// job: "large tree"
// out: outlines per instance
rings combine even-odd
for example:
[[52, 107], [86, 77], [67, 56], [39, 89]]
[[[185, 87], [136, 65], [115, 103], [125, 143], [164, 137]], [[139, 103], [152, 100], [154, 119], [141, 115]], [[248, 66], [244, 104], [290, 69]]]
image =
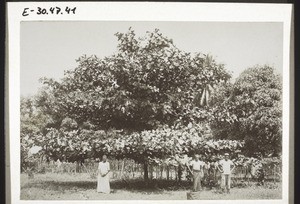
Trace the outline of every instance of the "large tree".
[[[212, 57], [198, 53], [192, 54], [181, 50], [176, 47], [172, 40], [162, 35], [158, 29], [153, 32], [149, 32], [142, 38], [136, 37], [133, 30], [129, 29], [127, 33], [115, 33], [118, 40], [117, 51], [113, 55], [102, 58], [95, 56], [82, 56], [77, 60], [78, 65], [75, 69], [66, 71], [63, 78], [58, 81], [51, 79], [43, 78], [42, 81], [45, 85], [44, 89], [38, 94], [36, 101], [39, 108], [52, 116], [53, 121], [47, 124], [44, 136], [35, 141], [54, 159], [63, 157], [70, 160], [81, 160], [87, 157], [96, 157], [106, 152], [118, 158], [122, 155], [143, 163], [147, 166], [150, 152], [152, 157], [161, 159], [174, 153], [168, 150], [162, 151], [159, 156], [152, 148], [158, 142], [164, 139], [165, 143], [160, 144], [165, 148], [169, 148], [168, 143], [173, 134], [165, 133], [161, 127], [170, 127], [174, 125], [185, 126], [191, 123], [195, 124], [207, 120], [207, 110], [202, 107], [208, 104], [203, 102], [203, 92], [207, 102], [213, 85], [221, 82], [228, 81], [231, 77], [222, 64], [217, 64]], [[180, 144], [175, 154], [191, 153], [190, 147], [186, 144]], [[152, 129], [158, 129], [158, 136], [152, 138], [156, 143], [147, 142]], [[125, 143], [130, 143], [131, 148], [127, 146], [119, 149], [118, 142], [122, 137], [126, 139]], [[205, 135], [193, 133], [189, 137], [194, 136], [196, 140]]]
[[190, 123], [190, 118], [196, 116], [201, 119], [201, 117], [204, 113], [195, 108], [193, 101], [197, 103], [204, 104], [196, 100], [199, 94], [204, 91], [207, 97], [208, 91], [207, 87], [211, 87], [211, 85], [222, 81], [227, 81], [230, 77], [223, 65], [219, 65], [210, 57], [199, 54], [192, 55], [177, 48], [172, 40], [162, 35], [157, 29], [153, 32], [149, 32], [144, 38], [137, 38], [133, 30], [129, 29], [128, 33], [117, 33], [118, 43], [117, 52], [111, 56], [101, 59], [95, 56], [83, 56], [78, 59], [79, 66], [73, 70], [65, 72], [64, 78], [60, 81], [56, 81], [49, 79], [44, 79], [44, 83], [48, 84], [52, 91], [51, 96], [55, 96], [55, 102], [60, 112], [69, 117], [76, 120], [78, 124], [89, 121], [100, 129], [107, 129], [111, 128], [122, 129], [126, 129], [132, 131], [139, 131], [147, 129], [152, 129], [164, 124], [171, 125], [180, 118], [186, 123]]

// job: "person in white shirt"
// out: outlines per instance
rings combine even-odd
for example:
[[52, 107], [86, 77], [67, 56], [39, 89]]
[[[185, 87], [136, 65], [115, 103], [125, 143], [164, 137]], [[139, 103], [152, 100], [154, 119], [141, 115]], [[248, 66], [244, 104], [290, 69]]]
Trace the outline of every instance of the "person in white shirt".
[[229, 154], [227, 153], [224, 154], [224, 159], [223, 159], [219, 161], [219, 165], [217, 166], [218, 170], [222, 173], [221, 182], [222, 187], [223, 191], [226, 189], [228, 194], [229, 193], [230, 193], [231, 175], [231, 174], [235, 167], [234, 163], [229, 159]]
[[192, 172], [189, 166], [188, 167], [189, 171], [193, 174], [193, 192], [200, 191], [202, 187], [201, 185], [201, 181], [203, 176], [203, 168], [205, 163], [199, 159], [199, 155], [195, 155], [195, 159], [191, 162]]

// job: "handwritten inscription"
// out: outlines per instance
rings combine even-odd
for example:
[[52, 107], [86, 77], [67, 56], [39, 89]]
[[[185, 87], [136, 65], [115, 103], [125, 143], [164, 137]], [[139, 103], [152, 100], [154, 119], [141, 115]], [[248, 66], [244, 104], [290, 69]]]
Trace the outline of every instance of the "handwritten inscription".
[[75, 14], [76, 12], [76, 7], [73, 7], [71, 8], [67, 6], [63, 8], [59, 7], [41, 8], [43, 7], [29, 8], [24, 8], [23, 13], [22, 11], [22, 16], [28, 16], [33, 14], [38, 15], [66, 15]]

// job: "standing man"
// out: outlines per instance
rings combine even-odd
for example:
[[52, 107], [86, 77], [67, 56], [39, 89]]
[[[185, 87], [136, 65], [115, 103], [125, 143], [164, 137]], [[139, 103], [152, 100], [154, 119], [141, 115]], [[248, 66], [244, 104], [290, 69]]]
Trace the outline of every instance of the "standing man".
[[219, 161], [219, 165], [217, 166], [218, 170], [222, 173], [221, 181], [221, 185], [223, 190], [224, 191], [226, 187], [227, 193], [231, 193], [230, 192], [231, 174], [235, 167], [234, 163], [229, 159], [229, 154], [227, 153], [224, 154], [224, 159], [223, 159]]
[[201, 181], [203, 174], [203, 172], [204, 162], [199, 159], [200, 158], [199, 155], [196, 154], [193, 161], [191, 162], [191, 166], [193, 171], [192, 172], [189, 166], [188, 167], [189, 171], [193, 174], [193, 192], [200, 191], [202, 187], [201, 186]]

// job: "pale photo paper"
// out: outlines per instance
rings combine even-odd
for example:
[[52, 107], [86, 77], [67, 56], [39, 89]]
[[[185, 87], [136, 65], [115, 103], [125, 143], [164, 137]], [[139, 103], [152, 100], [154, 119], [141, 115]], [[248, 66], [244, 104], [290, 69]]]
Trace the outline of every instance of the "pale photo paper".
[[291, 48], [292, 38], [292, 4], [207, 3], [93, 2], [9, 2], [7, 6], [7, 48], [8, 52], [7, 75], [7, 97], [9, 104], [7, 112], [7, 152], [9, 159], [6, 163], [9, 176], [8, 200], [13, 204], [32, 203], [183, 203], [261, 203], [284, 204], [290, 202], [293, 160], [289, 153], [293, 150], [292, 111], [293, 53]]

